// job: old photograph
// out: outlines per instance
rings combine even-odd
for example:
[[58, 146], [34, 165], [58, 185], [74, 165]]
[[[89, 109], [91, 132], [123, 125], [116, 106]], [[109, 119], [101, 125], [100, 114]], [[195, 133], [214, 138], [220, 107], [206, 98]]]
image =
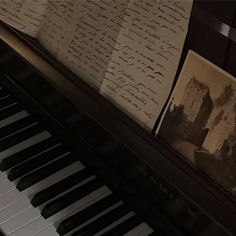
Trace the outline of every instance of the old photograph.
[[172, 96], [168, 105], [158, 133], [158, 135], [170, 145], [219, 184], [236, 196], [236, 79], [232, 76], [192, 51], [190, 51], [187, 57]]

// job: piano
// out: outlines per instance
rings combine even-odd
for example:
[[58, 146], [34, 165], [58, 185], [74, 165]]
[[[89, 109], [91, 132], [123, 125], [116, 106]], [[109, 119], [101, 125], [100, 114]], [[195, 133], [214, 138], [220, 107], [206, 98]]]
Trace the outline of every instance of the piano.
[[[52, 58], [35, 40], [15, 30], [1, 22], [0, 27], [0, 231], [0, 235], [9, 236], [102, 235], [142, 235], [163, 235], [170, 236], [196, 235], [209, 236], [236, 235], [236, 199], [225, 191], [202, 172], [189, 164], [178, 154], [153, 134], [148, 133], [60, 63]], [[229, 25], [233, 26], [236, 6], [234, 2], [223, 3], [219, 1], [211, 9], [206, 2], [196, 1], [194, 6], [188, 35], [180, 66], [188, 48], [192, 48], [229, 72], [234, 73], [233, 53], [235, 45], [232, 40], [204, 22], [209, 17]], [[201, 33], [206, 33], [204, 41], [198, 41], [200, 35], [196, 36], [196, 29], [201, 29]], [[227, 9], [227, 15], [221, 8]], [[210, 43], [214, 37], [214, 44]]]

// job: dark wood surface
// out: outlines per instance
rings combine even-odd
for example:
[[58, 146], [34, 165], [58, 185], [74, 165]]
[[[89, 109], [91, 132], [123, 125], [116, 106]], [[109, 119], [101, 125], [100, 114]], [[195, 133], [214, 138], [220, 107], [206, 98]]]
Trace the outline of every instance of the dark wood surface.
[[[225, 70], [229, 72], [231, 74], [236, 77], [236, 56], [235, 58], [236, 52], [236, 42], [232, 41], [231, 41], [229, 45], [229, 49], [227, 55], [227, 57], [225, 63]], [[232, 26], [235, 30], [236, 28], [236, 18], [235, 18], [232, 24]]]
[[[30, 40], [21, 39], [19, 34], [10, 30], [2, 24], [0, 26], [0, 39], [7, 44], [13, 49], [23, 58], [31, 64], [40, 72], [47, 82], [53, 86], [81, 110], [89, 116], [120, 141], [129, 149], [134, 153], [145, 163], [179, 191], [204, 212], [213, 220], [223, 227], [225, 231], [232, 235], [236, 235], [236, 227], [235, 223], [236, 215], [236, 203], [234, 199], [200, 172], [187, 163], [164, 143], [145, 131], [128, 117], [117, 109], [76, 76], [59, 63], [53, 59]], [[185, 53], [188, 48], [193, 49], [219, 66], [224, 67], [226, 56], [231, 63], [227, 62], [227, 70], [233, 71], [235, 54], [233, 52], [235, 46], [230, 45], [231, 49], [227, 52], [230, 41], [221, 35], [207, 27], [201, 22], [191, 18], [191, 26], [185, 46]], [[219, 15], [221, 19], [229, 23], [234, 17], [222, 16], [223, 12], [220, 7], [216, 12], [204, 7], [215, 14], [220, 11]]]
[[214, 17], [218, 18], [220, 20], [225, 23], [229, 25], [232, 25], [234, 18], [235, 11], [236, 5], [236, 1], [232, 0], [195, 0], [195, 5], [200, 8], [207, 12]]

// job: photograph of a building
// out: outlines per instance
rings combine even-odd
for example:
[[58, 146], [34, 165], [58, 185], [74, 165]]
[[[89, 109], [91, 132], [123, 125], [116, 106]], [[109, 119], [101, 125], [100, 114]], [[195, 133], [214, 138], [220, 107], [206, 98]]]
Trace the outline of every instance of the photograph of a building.
[[190, 51], [178, 80], [177, 84], [159, 130], [158, 136], [163, 139], [186, 158], [222, 186], [236, 196], [235, 190], [236, 188], [236, 79], [211, 63], [201, 57], [195, 53]]

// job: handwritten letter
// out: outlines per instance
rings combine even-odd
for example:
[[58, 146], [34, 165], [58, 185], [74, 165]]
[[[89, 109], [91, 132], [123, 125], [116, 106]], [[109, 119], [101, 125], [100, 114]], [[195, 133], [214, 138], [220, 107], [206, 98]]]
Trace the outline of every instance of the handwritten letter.
[[83, 79], [98, 90], [115, 104], [131, 116], [144, 127], [151, 130], [167, 99], [175, 76], [187, 31], [189, 18], [193, 0], [73, 0], [0, 0], [0, 19], [22, 31], [38, 38], [42, 45], [48, 49], [55, 57]]
[[71, 34], [67, 38], [62, 51], [59, 54], [58, 59], [68, 66], [72, 71], [81, 76], [81, 78], [97, 89], [100, 89], [102, 83], [105, 76], [105, 72], [109, 63], [112, 52], [113, 52], [116, 41], [123, 19], [124, 13], [128, 3], [128, 0], [103, 0], [99, 1], [95, 0], [85, 0], [81, 1], [78, 1], [76, 15], [78, 16], [74, 20], [75, 24], [71, 30]]
[[40, 28], [41, 23], [42, 19], [46, 6], [47, 0], [33, 0], [35, 1], [29, 0], [0, 0], [0, 19], [5, 22], [21, 31], [30, 35], [34, 37], [37, 35]]
[[46, 48], [56, 57], [63, 46], [65, 41], [66, 37], [71, 34], [71, 29], [73, 22], [74, 15], [76, 14], [76, 6], [77, 0], [51, 0], [48, 1], [46, 10], [44, 15], [39, 33], [38, 38], [42, 45]]
[[191, 0], [186, 1], [174, 0], [131, 0], [126, 10], [123, 23], [108, 67], [105, 75], [105, 79], [101, 88], [101, 94], [114, 102], [119, 107], [127, 113], [148, 130], [152, 129], [155, 122], [162, 108], [166, 101], [172, 85], [179, 61], [185, 38], [192, 4]]

